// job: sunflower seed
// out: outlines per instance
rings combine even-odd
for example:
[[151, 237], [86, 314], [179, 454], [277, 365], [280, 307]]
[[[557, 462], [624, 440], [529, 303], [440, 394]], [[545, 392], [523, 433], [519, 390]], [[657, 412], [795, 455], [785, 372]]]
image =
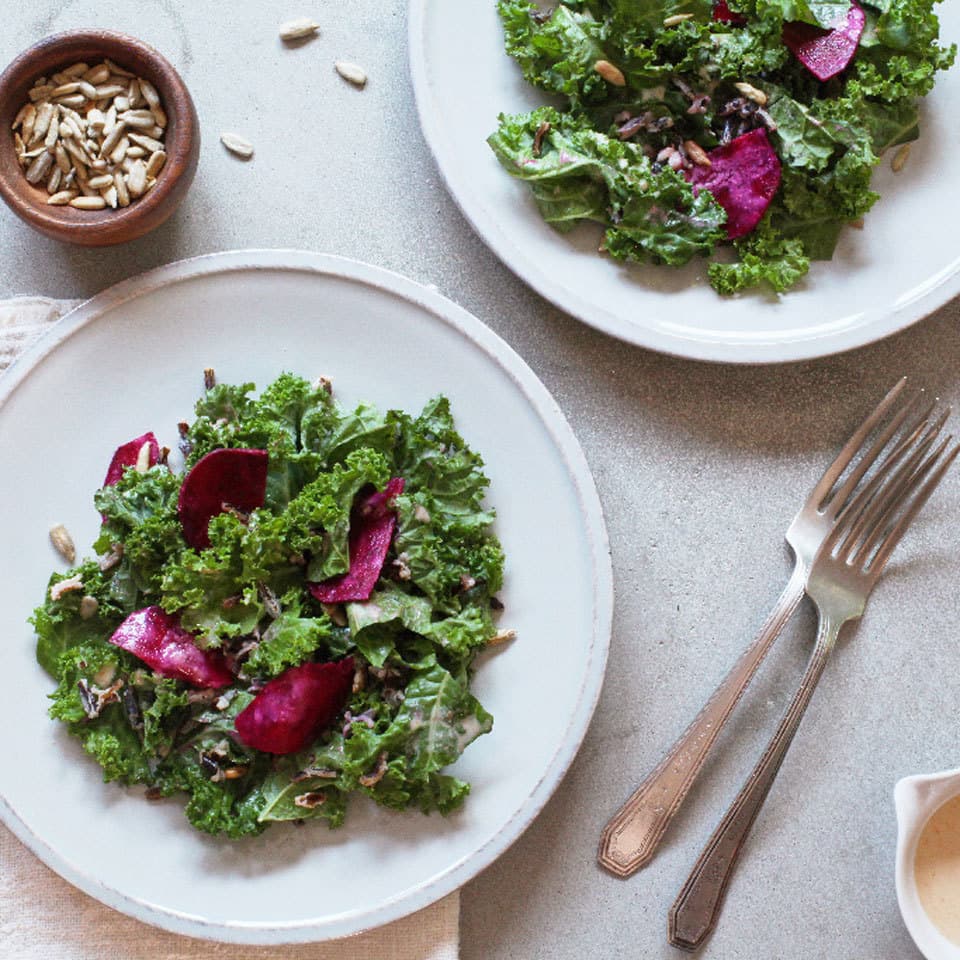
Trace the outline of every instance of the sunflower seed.
[[56, 87], [51, 93], [51, 97], [59, 97], [74, 94], [80, 89], [80, 83], [77, 81], [72, 81]]
[[76, 551], [74, 543], [66, 527], [62, 524], [58, 524], [50, 529], [49, 534], [51, 541], [56, 549], [67, 563], [71, 565], [76, 561]]
[[707, 154], [699, 144], [692, 140], [687, 140], [683, 142], [683, 146], [689, 159], [695, 164], [699, 166], [708, 167], [712, 166], [712, 162]]
[[32, 105], [30, 104], [24, 104], [17, 113], [11, 125], [11, 130], [17, 130], [23, 124], [28, 112]]
[[96, 99], [107, 99], [125, 95], [127, 91], [127, 87], [118, 83], [109, 83], [95, 87], [95, 93]]
[[48, 194], [52, 195], [57, 193], [62, 183], [63, 172], [60, 167], [55, 165], [53, 167], [47, 182], [46, 187]]
[[37, 108], [35, 123], [31, 139], [39, 139], [44, 139], [51, 122], [58, 112], [56, 107], [48, 101], [44, 101]]
[[[82, 620], [90, 620], [96, 613], [99, 606], [98, 600], [94, 597], [89, 595], [85, 595], [81, 599], [79, 607], [79, 614]], [[111, 677], [110, 680], [105, 681], [106, 685], [110, 683]], [[103, 684], [97, 684], [102, 686]]]
[[168, 122], [168, 118], [164, 110], [159, 105], [151, 108], [151, 112], [153, 116], [155, 124], [155, 131], [154, 136], [161, 136], [166, 127]]
[[[133, 159], [139, 159], [148, 156], [148, 152], [141, 146], [129, 146], [126, 151], [126, 157]], [[129, 143], [129, 141], [125, 137], [125, 142]]]
[[236, 134], [226, 132], [221, 134], [220, 141], [228, 151], [242, 158], [247, 159], [252, 157], [254, 153], [254, 149], [253, 145], [243, 138]]
[[105, 189], [101, 189], [101, 196], [105, 199], [108, 206], [112, 209], [116, 209], [118, 206], [118, 193], [115, 186], [112, 183], [112, 176], [111, 178], [111, 185]]
[[88, 64], [83, 62], [77, 62], [61, 71], [64, 76], [71, 77], [83, 76], [90, 68]]
[[152, 113], [148, 110], [144, 111], [136, 110], [118, 111], [118, 119], [123, 122], [129, 127], [140, 130], [150, 131], [154, 127], [155, 123]]
[[159, 150], [163, 150], [164, 144], [160, 141], [151, 137], [136, 133], [130, 132], [129, 137], [132, 142], [152, 153]]
[[78, 196], [77, 191], [68, 189], [65, 189], [50, 196], [47, 201], [48, 205], [65, 205], [69, 204], [71, 200]]
[[105, 62], [92, 68], [83, 75], [82, 79], [95, 87], [104, 84], [109, 78], [111, 72], [109, 67]]
[[911, 147], [911, 143], [906, 143], [899, 148], [894, 155], [891, 161], [891, 168], [893, 172], [898, 173], [902, 170], [906, 163], [910, 153]]
[[103, 188], [108, 187], [113, 184], [113, 177], [109, 174], [102, 174], [89, 179], [88, 184], [92, 189], [99, 190]]
[[743, 96], [761, 106], [766, 106], [768, 99], [767, 95], [761, 90], [746, 82], [737, 82], [733, 85]]
[[83, 94], [77, 93], [66, 96], [55, 97], [55, 103], [74, 108], [83, 107], [87, 101]]
[[55, 146], [54, 151], [54, 157], [59, 169], [64, 173], [68, 173], [71, 167], [70, 160], [62, 144], [58, 142]]
[[78, 209], [89, 210], [100, 210], [106, 208], [106, 202], [102, 196], [96, 195], [86, 195], [77, 197], [70, 201], [70, 206]]
[[78, 92], [84, 96], [88, 100], [97, 100], [96, 88], [91, 84], [82, 80], [78, 82]]
[[121, 67], [108, 58], [105, 58], [104, 63], [109, 69], [111, 73], [121, 77], [129, 78], [135, 75]]
[[101, 156], [110, 155], [123, 137], [126, 131], [126, 126], [121, 122], [117, 122], [105, 137], [100, 147], [100, 152]]
[[130, 197], [124, 177], [120, 172], [114, 172], [114, 183], [117, 194], [118, 203], [120, 207], [127, 207], [130, 203]]
[[135, 160], [128, 174], [127, 182], [128, 192], [132, 198], [138, 198], [146, 191], [146, 166], [142, 160]]
[[598, 60], [594, 65], [594, 70], [605, 80], [609, 83], [615, 86], [626, 86], [626, 81], [625, 77], [620, 69], [613, 64], [606, 60]]
[[152, 108], [160, 106], [160, 100], [159, 95], [152, 83], [142, 78], [138, 81], [141, 94], [149, 107]]
[[19, 133], [14, 133], [14, 145], [18, 156], [18, 160], [23, 163], [26, 147]]
[[38, 183], [48, 175], [53, 164], [53, 155], [44, 149], [33, 161], [26, 171], [26, 178], [29, 183], [34, 184]]
[[692, 13], [682, 13], [666, 17], [663, 21], [663, 25], [666, 29], [672, 27], [693, 18], [694, 14]]
[[30, 90], [28, 96], [30, 101], [37, 102], [44, 99], [48, 99], [52, 95], [55, 88], [53, 85], [46, 84], [44, 85], [36, 85]]
[[51, 119], [44, 142], [44, 146], [49, 150], [53, 150], [59, 137], [59, 121], [55, 114]]
[[346, 61], [336, 61], [334, 65], [337, 72], [344, 79], [358, 87], [364, 87], [367, 81], [367, 75], [363, 69], [357, 64]]
[[155, 178], [163, 168], [166, 160], [166, 154], [162, 151], [156, 151], [150, 157], [146, 165], [146, 173], [149, 178]]
[[293, 41], [315, 36], [319, 30], [320, 25], [311, 19], [306, 17], [291, 20], [280, 25], [279, 32], [280, 38], [284, 41]]
[[26, 112], [21, 124], [21, 131], [24, 142], [28, 145], [33, 138], [33, 131], [37, 115], [37, 109], [32, 103], [27, 105]]

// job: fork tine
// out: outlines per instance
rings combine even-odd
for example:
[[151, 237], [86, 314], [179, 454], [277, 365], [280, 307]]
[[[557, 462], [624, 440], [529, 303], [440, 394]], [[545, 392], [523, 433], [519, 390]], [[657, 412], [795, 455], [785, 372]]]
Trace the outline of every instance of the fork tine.
[[[960, 452], [960, 444], [955, 444], [946, 454], [933, 472], [929, 474], [920, 487], [913, 494], [913, 498], [894, 526], [885, 533], [878, 549], [870, 561], [869, 568], [871, 576], [879, 576], [894, 550], [917, 514], [926, 502]], [[918, 478], [929, 472], [943, 453], [952, 436], [948, 436], [932, 455], [918, 474]], [[903, 499], [898, 506], [907, 501]]]
[[904, 376], [892, 387], [867, 418], [848, 440], [835, 459], [827, 469], [814, 489], [811, 499], [821, 506], [832, 489], [837, 480], [849, 464], [866, 439], [878, 425], [903, 392], [908, 379]]
[[[923, 395], [922, 391], [910, 400], [881, 433], [860, 460], [842, 485], [830, 499], [830, 503], [839, 503], [841, 511], [847, 506], [847, 502], [866, 473], [874, 463], [903, 424], [912, 409]], [[929, 418], [937, 402], [931, 401], [915, 416], [908, 426], [903, 429], [903, 435], [884, 461], [885, 465], [894, 464], [913, 443], [929, 423]]]
[[[948, 407], [937, 419], [927, 425], [920, 435], [912, 434], [880, 465], [877, 472], [843, 512], [844, 523], [837, 530], [837, 541], [845, 541], [848, 555], [852, 554], [857, 544], [865, 541], [864, 531], [875, 529], [879, 518], [895, 504], [914, 477], [919, 465], [930, 449], [950, 412]], [[905, 460], [900, 461], [907, 450], [911, 451]]]

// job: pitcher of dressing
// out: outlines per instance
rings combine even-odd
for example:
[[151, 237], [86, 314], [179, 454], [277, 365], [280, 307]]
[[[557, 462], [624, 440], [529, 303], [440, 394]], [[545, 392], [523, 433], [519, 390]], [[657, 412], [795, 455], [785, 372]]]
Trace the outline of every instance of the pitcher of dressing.
[[898, 902], [906, 927], [917, 946], [928, 960], [960, 960], [960, 768], [938, 773], [905, 777], [897, 783], [894, 792], [898, 829], [895, 878]]

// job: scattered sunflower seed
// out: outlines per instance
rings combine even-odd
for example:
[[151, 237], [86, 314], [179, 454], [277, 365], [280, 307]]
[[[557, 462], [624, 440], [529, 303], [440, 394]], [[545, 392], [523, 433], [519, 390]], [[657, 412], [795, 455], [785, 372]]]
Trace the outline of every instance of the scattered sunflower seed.
[[66, 562], [71, 565], [76, 561], [76, 551], [74, 543], [66, 527], [62, 524], [57, 524], [50, 529], [49, 534], [51, 542]]
[[367, 81], [367, 74], [359, 65], [346, 61], [336, 61], [334, 65], [337, 72], [340, 76], [357, 87], [364, 87]]
[[[99, 604], [96, 598], [86, 594], [80, 601], [79, 612], [81, 619], [88, 620], [92, 618], [98, 610]], [[108, 679], [106, 683], [111, 682]]]
[[314, 36], [318, 33], [320, 25], [311, 19], [306, 17], [291, 20], [280, 25], [279, 31], [279, 35], [282, 40], [287, 42], [294, 41]]
[[737, 82], [733, 85], [743, 96], [761, 106], [766, 106], [768, 99], [766, 93], [750, 84], [746, 82]]
[[891, 165], [893, 172], [898, 173], [902, 170], [908, 160], [911, 148], [911, 143], [905, 143], [896, 152], [892, 158]]
[[663, 25], [665, 28], [669, 28], [693, 18], [694, 14], [690, 13], [682, 13], [666, 17], [663, 21]]
[[226, 132], [221, 134], [220, 140], [226, 149], [232, 153], [244, 159], [248, 159], [252, 157], [254, 153], [254, 148], [251, 143], [238, 135], [233, 133]]
[[626, 85], [626, 80], [622, 71], [613, 64], [606, 60], [598, 60], [594, 65], [594, 70], [605, 80], [612, 85], [622, 87]]
[[706, 152], [699, 144], [692, 140], [687, 140], [683, 142], [683, 146], [690, 161], [699, 166], [709, 167], [713, 164]]

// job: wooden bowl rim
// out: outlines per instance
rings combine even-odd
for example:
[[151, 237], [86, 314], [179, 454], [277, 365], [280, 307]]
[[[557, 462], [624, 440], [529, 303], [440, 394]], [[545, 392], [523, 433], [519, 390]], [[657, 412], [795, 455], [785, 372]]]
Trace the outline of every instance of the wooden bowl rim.
[[[199, 151], [199, 125], [190, 92], [177, 71], [161, 53], [144, 41], [120, 32], [93, 28], [63, 32], [46, 37], [19, 54], [0, 75], [0, 195], [20, 218], [46, 234], [79, 243], [86, 237], [102, 233], [101, 242], [118, 242], [139, 236], [161, 223], [175, 209], [193, 178]], [[69, 206], [52, 206], [46, 203], [46, 189], [28, 184], [16, 157], [11, 124], [37, 77], [81, 59], [93, 60], [106, 58], [155, 84], [169, 120], [164, 139], [167, 161], [151, 191], [125, 208], [85, 211]]]

